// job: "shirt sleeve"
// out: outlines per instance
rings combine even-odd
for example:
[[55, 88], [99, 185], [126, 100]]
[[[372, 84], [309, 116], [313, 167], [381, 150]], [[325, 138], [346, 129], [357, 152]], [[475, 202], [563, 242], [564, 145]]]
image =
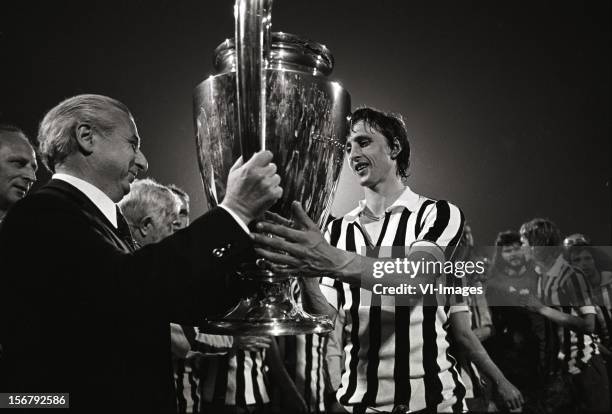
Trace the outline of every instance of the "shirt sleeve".
[[420, 232], [417, 235], [415, 242], [411, 244], [411, 249], [418, 248], [427, 248], [433, 250], [432, 247], [436, 247], [440, 254], [438, 256], [443, 260], [450, 260], [454, 255], [457, 246], [462, 234], [465, 220], [462, 211], [456, 206], [444, 200], [440, 200], [428, 206], [425, 212]]
[[595, 313], [591, 297], [591, 289], [583, 273], [575, 269], [573, 269], [570, 273], [565, 276], [560, 287], [560, 301], [562, 306], [570, 306], [579, 308], [583, 307], [592, 308], [592, 312], [588, 310], [588, 313]]
[[[445, 262], [452, 261], [455, 251], [463, 233], [465, 219], [461, 210], [455, 205], [444, 200], [440, 200], [427, 206], [420, 226], [420, 230], [410, 248], [410, 253], [422, 250], [434, 257], [436, 261], [442, 263], [443, 267], [447, 266]], [[441, 299], [444, 306], [450, 306], [449, 313], [469, 310], [466, 299], [462, 294], [447, 294]], [[442, 274], [439, 278], [438, 282], [448, 287], [464, 289], [467, 285], [464, 277], [456, 277], [452, 274]]]
[[233, 346], [233, 337], [226, 335], [217, 335], [198, 332], [195, 338], [196, 345], [193, 348], [197, 351], [205, 355], [218, 355], [227, 353]]

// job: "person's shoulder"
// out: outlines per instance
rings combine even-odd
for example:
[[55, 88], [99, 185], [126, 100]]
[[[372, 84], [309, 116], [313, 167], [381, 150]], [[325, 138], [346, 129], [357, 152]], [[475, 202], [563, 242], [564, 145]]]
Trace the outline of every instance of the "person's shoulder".
[[416, 211], [425, 210], [432, 210], [437, 209], [453, 211], [462, 212], [461, 208], [455, 203], [446, 199], [438, 199], [431, 197], [423, 195], [417, 194], [419, 198], [417, 205]]
[[54, 186], [48, 184], [28, 195], [16, 203], [12, 210], [44, 210], [46, 211], [58, 209], [68, 209], [77, 207], [69, 198], [66, 193], [60, 191]]
[[346, 221], [354, 220], [354, 218], [348, 217], [348, 213], [347, 215], [340, 217], [334, 218], [336, 217], [331, 217], [327, 220], [327, 224], [325, 227], [325, 231], [333, 240], [338, 236], [340, 231], [342, 227], [342, 223]]
[[560, 270], [559, 274], [560, 280], [560, 284], [570, 284], [568, 283], [574, 284], [578, 282], [586, 281], [586, 275], [581, 269], [566, 262], [565, 262], [563, 267]]
[[463, 211], [454, 203], [444, 199], [435, 199], [422, 196], [416, 211], [420, 217], [426, 220], [434, 217], [437, 220], [447, 221], [449, 223], [463, 223], [465, 219]]
[[14, 222], [21, 223], [25, 221], [29, 223], [33, 223], [33, 217], [38, 222], [46, 222], [60, 216], [67, 216], [82, 215], [82, 211], [78, 202], [68, 194], [51, 185], [47, 184], [39, 189], [29, 194], [14, 205], [7, 214], [4, 221], [7, 225]]

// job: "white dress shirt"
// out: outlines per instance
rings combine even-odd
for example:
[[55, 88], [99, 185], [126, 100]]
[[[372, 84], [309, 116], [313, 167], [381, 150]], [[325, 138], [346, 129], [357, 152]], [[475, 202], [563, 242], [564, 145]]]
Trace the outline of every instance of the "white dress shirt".
[[88, 197], [92, 202], [112, 224], [117, 229], [117, 218], [116, 205], [105, 193], [95, 186], [86, 181], [68, 174], [62, 173], [54, 173], [51, 179], [57, 179], [68, 183], [75, 187]]

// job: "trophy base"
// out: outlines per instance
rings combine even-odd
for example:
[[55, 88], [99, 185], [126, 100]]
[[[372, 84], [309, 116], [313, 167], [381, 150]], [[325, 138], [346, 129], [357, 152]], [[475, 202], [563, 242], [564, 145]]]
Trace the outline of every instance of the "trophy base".
[[241, 321], [237, 320], [233, 321], [220, 319], [218, 320], [207, 320], [203, 326], [203, 330], [208, 333], [222, 335], [266, 335], [277, 336], [309, 334], [323, 334], [329, 332], [333, 329], [333, 323], [326, 317], [311, 317], [311, 319], [288, 320], [272, 321]]
[[293, 278], [271, 282], [260, 282], [259, 291], [247, 298], [243, 299], [223, 317], [206, 319], [201, 327], [201, 331], [206, 333], [228, 335], [267, 335], [276, 336], [306, 334], [314, 333], [319, 334], [330, 332], [334, 327], [333, 322], [326, 316], [311, 315], [303, 311], [293, 298], [291, 284]]

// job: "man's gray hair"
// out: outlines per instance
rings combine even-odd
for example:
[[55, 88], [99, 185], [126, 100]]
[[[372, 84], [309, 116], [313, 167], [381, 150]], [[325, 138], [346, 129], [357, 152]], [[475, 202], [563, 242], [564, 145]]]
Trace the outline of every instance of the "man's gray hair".
[[97, 128], [101, 133], [106, 134], [113, 131], [115, 126], [110, 114], [114, 111], [120, 111], [131, 117], [129, 109], [122, 103], [110, 97], [92, 94], [84, 94], [71, 97], [63, 101], [48, 112], [40, 123], [38, 137], [42, 159], [45, 164], [51, 171], [55, 171], [55, 166], [62, 163], [69, 155], [77, 151], [78, 147], [76, 137], [76, 130], [79, 123], [89, 123], [93, 128]]
[[16, 134], [22, 136], [27, 143], [31, 145], [30, 146], [34, 148], [27, 135], [22, 129], [12, 124], [0, 123], [0, 147], [6, 139], [3, 138], [3, 134], [10, 133]]
[[148, 216], [152, 216], [155, 221], [159, 223], [167, 219], [169, 215], [176, 214], [180, 206], [180, 199], [167, 187], [149, 178], [134, 181], [131, 186], [130, 192], [119, 202], [119, 206], [128, 223], [133, 227], [138, 226], [142, 219]]
[[187, 192], [181, 188], [174, 184], [169, 184], [167, 187], [183, 201], [184, 201], [187, 206], [189, 206], [190, 202], [190, 198]]

